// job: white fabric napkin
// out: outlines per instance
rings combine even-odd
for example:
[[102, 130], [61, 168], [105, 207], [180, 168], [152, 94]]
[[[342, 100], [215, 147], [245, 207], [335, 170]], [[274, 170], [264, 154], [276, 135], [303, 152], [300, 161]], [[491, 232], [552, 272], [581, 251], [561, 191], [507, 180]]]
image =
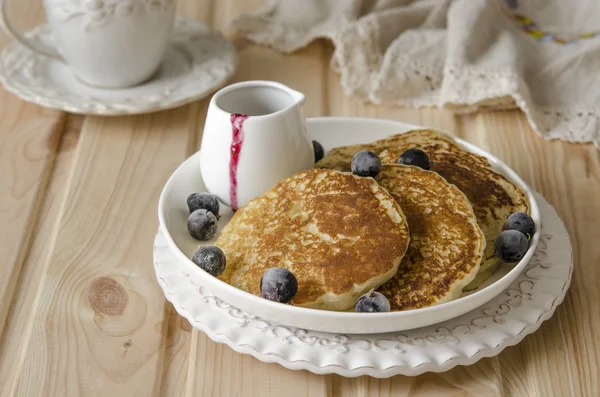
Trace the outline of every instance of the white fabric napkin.
[[525, 113], [533, 129], [547, 139], [557, 138], [577, 142], [592, 142], [600, 149], [600, 34], [594, 29], [600, 29], [600, 3], [595, 0], [301, 0], [272, 0], [262, 9], [250, 14], [236, 16], [229, 25], [250, 40], [289, 54], [318, 38], [329, 38], [334, 44], [333, 66], [341, 73], [342, 85], [347, 93], [377, 103], [393, 103], [410, 106], [446, 106], [461, 112], [472, 112], [487, 108], [502, 109], [519, 107]]

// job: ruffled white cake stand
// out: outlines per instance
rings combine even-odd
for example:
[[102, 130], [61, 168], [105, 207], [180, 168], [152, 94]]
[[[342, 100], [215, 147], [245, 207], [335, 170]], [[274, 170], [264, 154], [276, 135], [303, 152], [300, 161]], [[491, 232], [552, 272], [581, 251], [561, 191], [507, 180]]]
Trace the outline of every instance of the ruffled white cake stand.
[[482, 358], [497, 355], [506, 347], [514, 345], [539, 328], [542, 322], [550, 318], [563, 299], [570, 284], [573, 265], [571, 244], [565, 227], [552, 206], [541, 195], [535, 195], [541, 210], [542, 234], [533, 258], [516, 281], [503, 293], [477, 309], [448, 321], [428, 327], [393, 333], [356, 335], [333, 334], [300, 329], [264, 320], [234, 307], [208, 293], [198, 280], [188, 273], [172, 252], [160, 231], [156, 236], [154, 250], [154, 263], [158, 281], [168, 299], [180, 314], [188, 320], [193, 327], [205, 333], [214, 341], [226, 344], [237, 352], [251, 355], [264, 362], [276, 362], [289, 369], [305, 369], [318, 374], [337, 374], [348, 377], [366, 375], [382, 378], [398, 375], [418, 375], [427, 371], [442, 372], [459, 365], [470, 365]]

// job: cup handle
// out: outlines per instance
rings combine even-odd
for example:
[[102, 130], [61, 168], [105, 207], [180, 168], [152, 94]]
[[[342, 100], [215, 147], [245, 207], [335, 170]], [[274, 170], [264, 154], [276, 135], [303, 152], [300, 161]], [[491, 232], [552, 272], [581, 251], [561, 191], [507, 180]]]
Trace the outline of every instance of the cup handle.
[[0, 0], [0, 25], [5, 32], [22, 45], [28, 48], [34, 52], [52, 58], [62, 61], [62, 57], [56, 49], [40, 42], [35, 42], [25, 37], [13, 28], [8, 18], [7, 6], [8, 0]]

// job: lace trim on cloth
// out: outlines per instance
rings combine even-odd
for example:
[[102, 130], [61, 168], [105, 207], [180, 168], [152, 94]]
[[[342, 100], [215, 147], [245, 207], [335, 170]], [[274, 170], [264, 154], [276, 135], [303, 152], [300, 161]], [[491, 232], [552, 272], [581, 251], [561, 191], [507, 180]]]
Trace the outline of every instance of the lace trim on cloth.
[[412, 107], [435, 106], [439, 101], [439, 89], [442, 83], [443, 60], [441, 60], [434, 65], [425, 65], [408, 56], [402, 56], [400, 51], [387, 51], [385, 55], [372, 49], [379, 47], [379, 27], [376, 18], [368, 16], [363, 19], [360, 24], [350, 25], [339, 33], [328, 37], [333, 41], [335, 48], [332, 58], [333, 68], [341, 74], [341, 84], [346, 94], [360, 97], [376, 104], [391, 103]]
[[329, 18], [309, 27], [285, 24], [275, 18], [278, 2], [272, 0], [266, 7], [250, 14], [236, 16], [229, 23], [229, 28], [253, 42], [271, 47], [283, 53], [290, 53], [306, 46], [316, 39], [323, 38], [331, 40], [335, 47], [332, 59], [332, 67], [341, 74], [341, 83], [345, 93], [377, 104], [392, 103], [404, 106], [417, 107], [431, 106], [448, 108], [460, 114], [474, 113], [481, 110], [520, 109], [524, 112], [533, 130], [546, 139], [560, 139], [572, 142], [592, 142], [600, 150], [600, 108], [576, 104], [567, 108], [535, 105], [532, 100], [527, 85], [518, 74], [510, 70], [476, 69], [461, 65], [444, 65], [445, 58], [442, 50], [438, 58], [429, 56], [427, 65], [417, 61], [414, 56], [402, 56], [400, 51], [387, 51], [383, 55], [380, 50], [379, 25], [376, 18], [370, 16], [362, 17], [360, 23], [353, 23], [344, 15]]
[[533, 103], [527, 86], [520, 76], [510, 70], [496, 71], [471, 69], [460, 66], [447, 66], [444, 71], [444, 80], [442, 94], [442, 102], [437, 105], [441, 107], [447, 107], [461, 113], [470, 113], [485, 109], [508, 109], [517, 107], [524, 112], [532, 129], [540, 136], [546, 139], [559, 139], [571, 142], [591, 142], [600, 150], [600, 126], [599, 121], [600, 109], [576, 104], [569, 108], [546, 106], [538, 106]]

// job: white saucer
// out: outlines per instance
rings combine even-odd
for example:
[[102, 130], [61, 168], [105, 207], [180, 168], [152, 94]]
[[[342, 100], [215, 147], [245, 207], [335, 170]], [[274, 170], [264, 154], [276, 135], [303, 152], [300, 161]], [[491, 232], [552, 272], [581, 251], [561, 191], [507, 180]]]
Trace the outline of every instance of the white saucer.
[[366, 375], [383, 378], [399, 374], [415, 376], [428, 371], [441, 372], [459, 365], [470, 365], [482, 358], [497, 355], [506, 347], [517, 344], [527, 335], [538, 329], [542, 322], [550, 318], [563, 299], [570, 284], [573, 265], [571, 244], [565, 227], [552, 206], [540, 195], [536, 194], [543, 221], [540, 240], [532, 259], [514, 282], [501, 294], [477, 309], [445, 322], [413, 330], [383, 334], [347, 335], [304, 330], [262, 319], [234, 307], [206, 292], [202, 278], [193, 273], [171, 249], [162, 233], [156, 235], [154, 250], [154, 265], [158, 281], [168, 299], [180, 314], [188, 320], [192, 326], [205, 333], [216, 342], [225, 343], [237, 352], [249, 354], [264, 362], [276, 362], [290, 369], [305, 369], [318, 374], [334, 373], [348, 377]]
[[[24, 100], [48, 107], [75, 113], [91, 115], [115, 115], [147, 113], [175, 107], [204, 97], [224, 85], [227, 80], [234, 72], [237, 66], [237, 56], [234, 46], [220, 34], [211, 30], [201, 23], [178, 18], [172, 40], [162, 64], [156, 74], [147, 82], [134, 87], [121, 89], [106, 89], [91, 87], [80, 82], [65, 63], [36, 54], [14, 42], [4, 50], [0, 59], [0, 80], [6, 89]], [[43, 24], [25, 35], [35, 40], [52, 44], [52, 38], [49, 26]]]

